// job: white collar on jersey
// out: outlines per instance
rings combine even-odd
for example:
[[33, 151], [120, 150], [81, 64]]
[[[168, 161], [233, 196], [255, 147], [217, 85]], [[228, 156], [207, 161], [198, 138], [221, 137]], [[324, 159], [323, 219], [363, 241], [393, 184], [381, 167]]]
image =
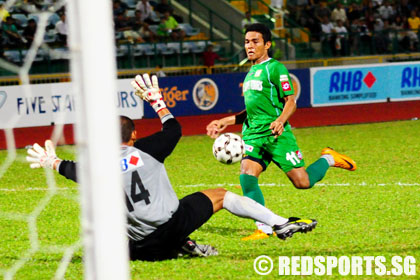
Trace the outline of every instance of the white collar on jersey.
[[270, 56], [269, 58], [257, 64], [262, 64], [272, 59], [271, 58]]

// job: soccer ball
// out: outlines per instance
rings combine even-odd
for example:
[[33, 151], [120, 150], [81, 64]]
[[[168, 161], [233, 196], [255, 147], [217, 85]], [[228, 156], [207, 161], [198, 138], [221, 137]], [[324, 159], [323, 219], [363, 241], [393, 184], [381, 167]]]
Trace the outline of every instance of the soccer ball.
[[216, 159], [220, 162], [226, 164], [232, 164], [240, 161], [241, 160], [245, 150], [245, 146], [244, 142], [241, 137], [235, 134], [231, 133], [224, 133], [217, 138], [214, 142], [213, 147], [213, 153]]

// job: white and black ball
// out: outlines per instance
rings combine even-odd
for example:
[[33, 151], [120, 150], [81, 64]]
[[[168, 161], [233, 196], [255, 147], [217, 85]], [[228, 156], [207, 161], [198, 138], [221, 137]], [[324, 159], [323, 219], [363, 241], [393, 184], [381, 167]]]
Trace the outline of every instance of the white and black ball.
[[242, 158], [245, 150], [245, 146], [244, 142], [241, 137], [233, 133], [224, 133], [219, 136], [214, 142], [213, 147], [213, 153], [216, 159], [220, 162], [226, 164], [233, 164], [239, 162]]

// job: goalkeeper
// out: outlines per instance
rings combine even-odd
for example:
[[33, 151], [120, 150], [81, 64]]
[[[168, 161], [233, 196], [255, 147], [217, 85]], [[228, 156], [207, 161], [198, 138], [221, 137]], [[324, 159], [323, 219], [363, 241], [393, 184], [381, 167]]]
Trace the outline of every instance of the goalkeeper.
[[[130, 258], [134, 260], [161, 260], [175, 258], [181, 253], [197, 256], [217, 255], [217, 250], [209, 245], [199, 245], [187, 237], [206, 222], [213, 214], [223, 208], [238, 216], [262, 221], [273, 228], [279, 238], [285, 239], [297, 232], [306, 232], [312, 230], [318, 223], [314, 220], [304, 220], [297, 218], [282, 218], [251, 199], [233, 193], [221, 188], [215, 189], [210, 189], [194, 193], [178, 200], [169, 180], [163, 163], [166, 157], [170, 155], [181, 137], [181, 128], [178, 122], [166, 107], [159, 89], [157, 77], [153, 76], [151, 82], [148, 74], [137, 77], [132, 83], [137, 95], [149, 103], [157, 113], [162, 123], [162, 130], [150, 136], [136, 140], [136, 133], [133, 121], [126, 117], [120, 117], [122, 142], [121, 149], [121, 171], [123, 175], [124, 189], [126, 199]], [[56, 155], [53, 143], [48, 139], [45, 143], [46, 151], [36, 143], [29, 151], [27, 159], [33, 169], [42, 167], [54, 169], [67, 178], [77, 182], [76, 166], [75, 162], [59, 159]]]
[[[324, 177], [330, 166], [343, 168], [352, 171], [356, 169], [356, 163], [348, 157], [338, 153], [330, 148], [322, 149], [321, 158], [314, 162], [305, 170], [305, 163], [288, 121], [296, 109], [296, 103], [293, 86], [287, 69], [284, 65], [269, 57], [268, 52], [271, 46], [271, 32], [265, 25], [257, 23], [248, 26], [245, 32], [245, 50], [248, 58], [253, 64], [244, 80], [243, 91], [246, 109], [238, 114], [226, 117], [218, 120], [214, 120], [207, 125], [207, 134], [215, 139], [228, 125], [243, 124], [243, 139], [245, 143], [245, 155], [241, 163], [241, 169], [240, 182], [244, 195], [256, 201], [262, 205], [265, 205], [264, 197], [258, 184], [258, 178], [271, 161], [284, 171], [295, 187], [301, 189], [310, 188]], [[250, 240], [266, 238], [272, 234], [272, 229], [257, 220], [257, 231], [250, 236], [243, 238], [243, 240]]]

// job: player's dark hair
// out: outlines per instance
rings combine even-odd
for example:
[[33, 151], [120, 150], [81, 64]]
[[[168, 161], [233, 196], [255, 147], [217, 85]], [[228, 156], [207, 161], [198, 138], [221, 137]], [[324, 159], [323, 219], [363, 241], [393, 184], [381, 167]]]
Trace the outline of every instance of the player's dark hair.
[[271, 32], [269, 28], [265, 25], [260, 23], [255, 23], [248, 26], [245, 31], [245, 35], [248, 32], [257, 32], [261, 33], [263, 38], [264, 44], [269, 41], [272, 41], [271, 36]]
[[135, 126], [133, 121], [129, 118], [125, 116], [120, 116], [120, 120], [121, 134], [122, 142], [126, 143], [130, 141], [132, 133], [135, 129]]

